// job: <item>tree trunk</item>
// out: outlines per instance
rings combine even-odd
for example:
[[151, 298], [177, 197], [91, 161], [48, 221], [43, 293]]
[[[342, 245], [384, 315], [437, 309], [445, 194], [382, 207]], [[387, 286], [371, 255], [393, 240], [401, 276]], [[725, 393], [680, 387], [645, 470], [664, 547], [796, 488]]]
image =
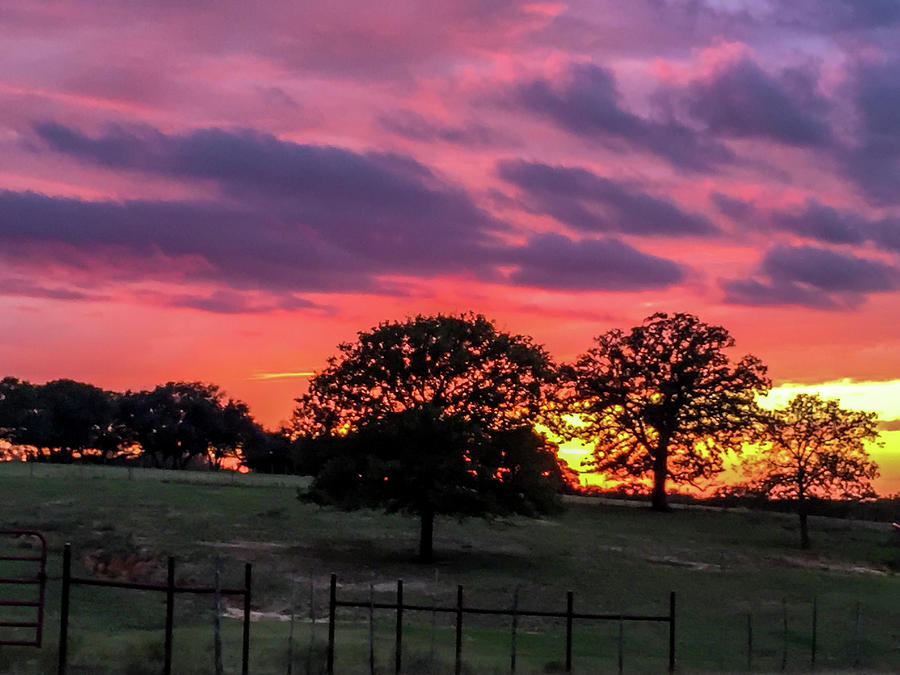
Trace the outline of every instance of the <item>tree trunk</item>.
[[656, 511], [661, 511], [666, 512], [671, 510], [668, 504], [666, 490], [667, 466], [667, 448], [665, 443], [661, 440], [654, 462], [653, 473], [654, 471], [654, 481], [651, 499], [651, 508]]
[[424, 508], [421, 513], [421, 523], [419, 549], [419, 560], [424, 563], [430, 563], [433, 559], [433, 541], [434, 511], [430, 508]]
[[801, 548], [804, 549], [809, 549], [811, 546], [808, 530], [808, 510], [805, 502], [801, 500], [798, 511], [800, 522]]

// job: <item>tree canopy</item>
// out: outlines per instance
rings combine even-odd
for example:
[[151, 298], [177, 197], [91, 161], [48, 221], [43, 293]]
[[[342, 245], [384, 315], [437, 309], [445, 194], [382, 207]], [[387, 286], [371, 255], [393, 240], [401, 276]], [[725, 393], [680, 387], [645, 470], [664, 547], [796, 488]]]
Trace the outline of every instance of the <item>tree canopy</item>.
[[563, 370], [563, 397], [569, 411], [578, 414], [583, 425], [571, 427], [570, 433], [594, 444], [590, 468], [623, 479], [652, 478], [652, 507], [659, 510], [667, 510], [666, 480], [684, 484], [713, 476], [723, 469], [723, 456], [729, 451], [741, 451], [759, 414], [755, 399], [770, 388], [764, 364], [749, 354], [732, 365], [726, 352], [735, 342], [725, 328], [704, 323], [695, 315], [656, 313], [628, 333], [615, 329], [595, 338], [596, 345]]
[[254, 437], [258, 429], [245, 403], [226, 398], [216, 385], [199, 382], [169, 382], [150, 391], [128, 392], [122, 397], [120, 417], [129, 434], [129, 440], [140, 445], [146, 462], [158, 467], [184, 468], [193, 460], [201, 460], [219, 468], [224, 457], [237, 457], [237, 449]]
[[878, 466], [867, 456], [866, 443], [878, 442], [877, 414], [841, 408], [839, 400], [826, 400], [817, 395], [798, 394], [783, 408], [773, 410], [766, 413], [760, 451], [745, 459], [744, 468], [752, 478], [751, 489], [776, 498], [795, 500], [800, 521], [801, 546], [807, 549], [810, 545], [808, 530], [808, 501], [812, 498], [832, 498], [855, 499], [873, 495], [871, 481], [878, 476]]
[[120, 444], [115, 417], [116, 395], [89, 384], [66, 379], [53, 380], [42, 385], [36, 385], [13, 378], [4, 378], [0, 384], [0, 435], [15, 445], [28, 447], [28, 459], [43, 461], [70, 462], [75, 458], [82, 458], [89, 454], [101, 459], [115, 454]]
[[340, 355], [329, 360], [327, 368], [312, 379], [293, 416], [296, 431], [317, 442], [323, 462], [310, 491], [310, 498], [351, 508], [376, 505], [417, 514], [421, 517], [420, 556], [426, 560], [431, 558], [433, 522], [435, 514], [479, 515], [514, 512], [531, 514], [552, 508], [562, 474], [552, 447], [532, 430], [556, 371], [548, 354], [528, 338], [498, 331], [492, 322], [479, 315], [418, 317], [402, 322], [382, 323], [369, 332], [359, 332], [357, 342], [339, 345]]
[[171, 382], [148, 391], [119, 393], [106, 391], [92, 385], [66, 379], [56, 380], [38, 385], [7, 376], [0, 383], [0, 438], [19, 448], [28, 460], [62, 462], [81, 461], [114, 461], [137, 458], [153, 466], [182, 468], [193, 460], [219, 468], [226, 457], [237, 457], [244, 445], [258, 440], [263, 432], [251, 417], [246, 403], [226, 398], [215, 384]]

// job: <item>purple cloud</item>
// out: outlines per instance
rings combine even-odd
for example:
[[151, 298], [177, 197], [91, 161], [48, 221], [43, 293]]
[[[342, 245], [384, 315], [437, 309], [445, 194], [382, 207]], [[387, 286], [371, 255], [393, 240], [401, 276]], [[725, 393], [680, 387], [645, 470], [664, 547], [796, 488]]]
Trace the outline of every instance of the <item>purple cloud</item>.
[[[199, 130], [180, 135], [166, 135], [152, 129], [129, 130], [113, 127], [104, 135], [92, 137], [53, 122], [36, 125], [37, 135], [51, 149], [99, 166], [139, 171], [218, 184], [225, 202], [214, 207], [228, 224], [233, 203], [242, 214], [232, 226], [235, 237], [249, 239], [240, 246], [252, 251], [261, 246], [277, 258], [290, 251], [305, 259], [311, 256], [348, 270], [352, 279], [355, 270], [427, 274], [463, 270], [479, 264], [478, 252], [494, 242], [494, 233], [508, 227], [475, 205], [462, 189], [452, 186], [436, 176], [428, 167], [407, 156], [387, 153], [358, 153], [335, 147], [296, 144], [252, 131]], [[179, 213], [193, 207], [178, 205]], [[296, 246], [312, 253], [300, 255]], [[132, 205], [139, 211], [148, 208]]]
[[219, 290], [206, 295], [181, 294], [168, 299], [167, 304], [177, 307], [183, 307], [201, 310], [214, 313], [233, 314], [252, 314], [267, 313], [278, 310], [317, 309], [321, 307], [315, 303], [289, 294], [272, 297], [262, 300], [229, 290]]
[[680, 93], [684, 104], [693, 118], [702, 122], [711, 133], [738, 138], [759, 137], [794, 146], [825, 146], [831, 141], [831, 134], [827, 119], [831, 104], [816, 90], [816, 78], [808, 70], [786, 69], [776, 76], [771, 76], [749, 59], [744, 59], [721, 68], [709, 81], [695, 81]]
[[762, 270], [773, 279], [779, 281], [804, 283], [827, 292], [853, 292], [858, 293], [892, 291], [900, 287], [900, 272], [897, 268], [879, 261], [836, 252], [826, 249], [811, 247], [778, 246], [768, 251], [762, 262]]
[[569, 67], [563, 85], [558, 85], [545, 79], [536, 79], [518, 85], [511, 95], [515, 105], [533, 114], [546, 118], [561, 129], [581, 137], [651, 153], [663, 158], [675, 166], [694, 171], [707, 170], [717, 165], [734, 161], [734, 155], [726, 146], [674, 120], [660, 122], [643, 118], [621, 107], [615, 81], [610, 71], [592, 64], [574, 64]]
[[459, 125], [447, 124], [427, 118], [408, 110], [403, 110], [379, 116], [377, 120], [379, 126], [389, 132], [411, 140], [426, 142], [443, 142], [473, 148], [481, 148], [505, 145], [511, 145], [513, 141], [508, 134], [496, 130], [480, 123], [470, 122]]
[[801, 236], [829, 243], [842, 243], [859, 244], [867, 239], [868, 222], [856, 213], [838, 210], [822, 204], [815, 200], [810, 200], [802, 211], [797, 212], [777, 211], [772, 214], [772, 220], [775, 226]]
[[900, 220], [890, 218], [870, 219], [854, 211], [837, 209], [823, 204], [811, 198], [801, 210], [789, 211], [774, 211], [771, 215], [772, 222], [777, 228], [788, 231], [803, 237], [832, 244], [860, 244], [869, 241], [886, 250], [900, 252]]
[[563, 223], [584, 232], [616, 232], [644, 236], [660, 235], [671, 236], [718, 235], [719, 229], [704, 216], [687, 212], [668, 199], [649, 195], [628, 184], [599, 176], [584, 168], [553, 166], [547, 164], [517, 160], [505, 160], [498, 163], [497, 171], [501, 178], [514, 185], [522, 191], [527, 209], [552, 216]]
[[12, 277], [0, 278], [0, 296], [18, 296], [70, 301], [100, 301], [107, 300], [108, 296], [96, 293], [68, 288], [63, 288], [56, 286], [50, 286], [31, 280]]
[[759, 270], [768, 280], [745, 279], [723, 280], [721, 285], [726, 294], [726, 302], [751, 305], [798, 305], [819, 309], [846, 309], [858, 306], [867, 293], [896, 291], [900, 286], [900, 269], [880, 261], [813, 247], [776, 246], [763, 257]]
[[713, 204], [721, 213], [738, 222], [745, 222], [755, 217], [757, 213], [756, 207], [753, 203], [718, 192], [712, 192], [709, 196]]
[[560, 234], [546, 233], [531, 237], [525, 245], [510, 251], [509, 260], [519, 267], [509, 277], [514, 284], [564, 290], [590, 291], [595, 290], [634, 291], [669, 287], [683, 281], [686, 270], [673, 261], [644, 253], [616, 239], [611, 238], [574, 240]]
[[851, 73], [850, 88], [859, 113], [860, 128], [856, 144], [841, 153], [840, 159], [844, 173], [855, 183], [863, 195], [872, 203], [878, 205], [900, 205], [900, 191], [897, 187], [900, 170], [900, 108], [900, 58], [892, 61], [860, 64]]
[[764, 282], [753, 279], [721, 280], [720, 285], [725, 293], [724, 302], [732, 304], [763, 307], [768, 306], [799, 306], [823, 310], [833, 310], [848, 309], [859, 304], [858, 298], [854, 298], [852, 302], [839, 302], [820, 290], [803, 286], [793, 282]]
[[[89, 201], [51, 197], [30, 192], [0, 191], [0, 241], [6, 249], [16, 245], [35, 261], [68, 263], [72, 247], [107, 264], [119, 263], [125, 271], [130, 267], [129, 259], [144, 258], [158, 253], [168, 258], [189, 258], [198, 260], [188, 276], [197, 279], [214, 279], [237, 287], [250, 288], [341, 291], [379, 286], [372, 276], [375, 265], [338, 247], [312, 232], [286, 226], [265, 213], [213, 203], [144, 201]], [[160, 269], [157, 275], [171, 274], [167, 269]]]

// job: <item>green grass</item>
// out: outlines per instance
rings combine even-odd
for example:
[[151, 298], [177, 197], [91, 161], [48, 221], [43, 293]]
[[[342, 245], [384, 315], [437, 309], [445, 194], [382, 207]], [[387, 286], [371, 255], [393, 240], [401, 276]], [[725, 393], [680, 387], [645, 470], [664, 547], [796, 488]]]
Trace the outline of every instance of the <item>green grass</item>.
[[[97, 560], [135, 556], [143, 561], [143, 579], [164, 581], [166, 556], [176, 555], [178, 583], [210, 585], [214, 557], [222, 556], [225, 586], [241, 586], [244, 562], [253, 562], [253, 610], [265, 613], [252, 626], [251, 673], [286, 673], [289, 623], [274, 618], [296, 608], [293, 673], [318, 672], [322, 662], [329, 573], [339, 575], [339, 598], [366, 600], [372, 583], [377, 601], [391, 602], [397, 579], [403, 578], [405, 602], [453, 606], [458, 583], [465, 587], [465, 603], [485, 607], [510, 607], [514, 588], [520, 588], [520, 608], [564, 610], [566, 590], [575, 592], [575, 611], [667, 614], [669, 590], [677, 593], [677, 653], [680, 672], [742, 671], [747, 669], [747, 615], [753, 621], [753, 669], [765, 672], [780, 671], [784, 643], [782, 601], [788, 611], [787, 669], [792, 672], [809, 668], [812, 600], [818, 601], [818, 670], [847, 671], [858, 661], [866, 672], [900, 671], [899, 538], [887, 525], [812, 518], [813, 550], [799, 551], [796, 518], [770, 513], [684, 509], [668, 514], [604, 503], [576, 503], [555, 519], [437, 520], [435, 546], [438, 562], [428, 567], [414, 562], [417, 520], [370, 511], [344, 513], [297, 502], [296, 491], [306, 479], [193, 472], [132, 471], [102, 467], [59, 467], [4, 464], [0, 466], [0, 526], [42, 530], [51, 546], [46, 648], [0, 648], [0, 672], [45, 673], [55, 669], [62, 545], [72, 542], [74, 574], [89, 575]], [[164, 615], [164, 594], [78, 587], [72, 593], [70, 654], [74, 672], [159, 673]], [[453, 615], [406, 612], [403, 661], [407, 672], [452, 672], [454, 642]], [[176, 604], [175, 673], [212, 672], [212, 598], [179, 595]], [[469, 673], [508, 673], [510, 619], [466, 616], [463, 653]], [[564, 663], [564, 622], [521, 618], [518, 639], [518, 672], [550, 672]], [[576, 673], [616, 672], [618, 623], [575, 622], [574, 651]], [[624, 662], [627, 673], [665, 671], [667, 627], [663, 624], [624, 625]], [[368, 672], [368, 613], [364, 610], [340, 609], [337, 636], [337, 672]], [[393, 672], [393, 614], [376, 612], [376, 664], [379, 672]], [[240, 622], [224, 619], [226, 672], [240, 672]], [[311, 580], [317, 623], [309, 623]], [[857, 602], [862, 610], [856, 631]]]

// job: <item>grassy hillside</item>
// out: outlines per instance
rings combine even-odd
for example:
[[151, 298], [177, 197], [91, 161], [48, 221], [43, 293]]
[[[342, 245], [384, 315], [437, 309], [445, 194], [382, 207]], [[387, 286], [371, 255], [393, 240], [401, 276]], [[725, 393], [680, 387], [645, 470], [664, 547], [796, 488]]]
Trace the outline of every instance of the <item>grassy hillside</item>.
[[[660, 515], [645, 509], [579, 499], [556, 519], [438, 520], [435, 536], [436, 565], [425, 567], [412, 561], [418, 539], [415, 519], [370, 512], [340, 513], [296, 501], [300, 478], [133, 471], [64, 467], [30, 467], [0, 464], [0, 527], [34, 528], [45, 532], [51, 545], [48, 634], [46, 649], [0, 648], [0, 672], [51, 673], [55, 662], [62, 543], [72, 542], [76, 575], [90, 575], [129, 565], [135, 578], [163, 581], [166, 555], [176, 555], [179, 583], [211, 584], [214, 556], [222, 557], [226, 585], [240, 585], [245, 560], [254, 564], [254, 610], [260, 612], [253, 627], [251, 673], [286, 673], [291, 597], [298, 617], [294, 627], [294, 673], [318, 672], [325, 632], [328, 574], [339, 574], [340, 597], [366, 599], [373, 583], [377, 600], [390, 601], [396, 579], [403, 578], [405, 602], [454, 604], [457, 584], [463, 584], [467, 603], [487, 607], [510, 606], [514, 589], [520, 587], [520, 608], [565, 609], [565, 591], [574, 590], [576, 611], [666, 614], [670, 589], [678, 594], [678, 668], [686, 673], [747, 670], [747, 614], [753, 623], [753, 668], [763, 671], [780, 670], [784, 647], [783, 606], [788, 611], [787, 670], [796, 672], [809, 666], [812, 600], [818, 601], [818, 670], [848, 670], [857, 662], [869, 672], [900, 671], [900, 539], [888, 525], [827, 519], [812, 520], [813, 551], [799, 551], [795, 519], [782, 514], [691, 509]], [[70, 651], [75, 672], [156, 673], [162, 652], [163, 594], [79, 587], [73, 591]], [[212, 598], [179, 596], [176, 608], [176, 672], [212, 672]], [[447, 617], [408, 613], [404, 647], [409, 672], [439, 671], [452, 663], [453, 631]], [[509, 620], [468, 618], [464, 651], [470, 672], [508, 672]], [[564, 646], [561, 621], [520, 621], [518, 672], [545, 672], [561, 665]], [[615, 671], [618, 624], [575, 623], [575, 672]], [[625, 671], [656, 672], [665, 670], [666, 626], [627, 624], [624, 628]], [[341, 610], [336, 663], [340, 672], [368, 672], [368, 621], [366, 613]], [[378, 671], [392, 672], [393, 614], [382, 612], [376, 629]], [[236, 673], [239, 659], [239, 623], [226, 620], [226, 667]], [[309, 623], [311, 582], [318, 623]]]

